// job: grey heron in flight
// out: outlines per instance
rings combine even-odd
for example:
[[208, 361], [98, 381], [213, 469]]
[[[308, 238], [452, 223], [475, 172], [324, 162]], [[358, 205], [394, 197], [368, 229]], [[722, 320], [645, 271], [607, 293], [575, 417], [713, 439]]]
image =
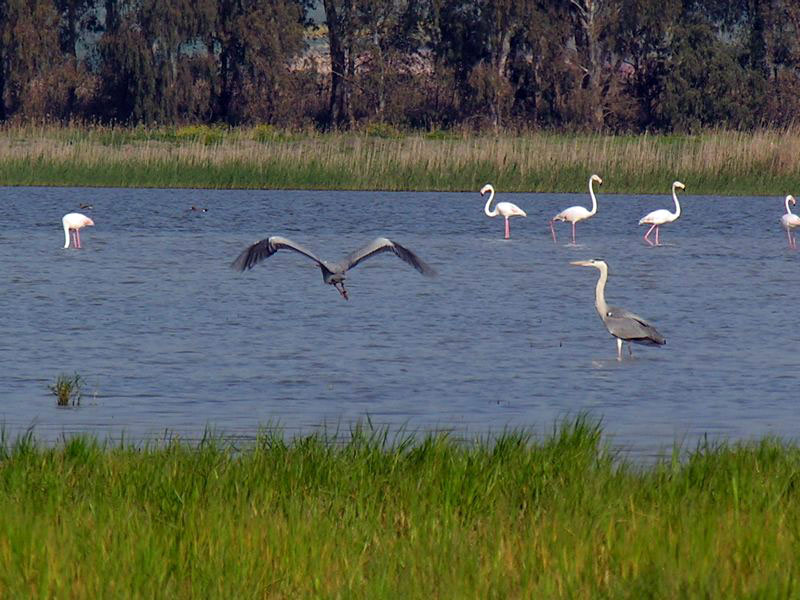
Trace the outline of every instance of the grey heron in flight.
[[605, 300], [604, 291], [608, 276], [608, 266], [605, 261], [597, 259], [582, 261], [574, 261], [569, 264], [576, 266], [588, 266], [596, 268], [600, 271], [595, 293], [595, 307], [610, 334], [617, 339], [618, 360], [622, 360], [622, 350], [623, 342], [628, 342], [629, 353], [632, 357], [631, 343], [637, 343], [647, 345], [662, 345], [666, 343], [666, 339], [649, 323], [641, 317], [622, 308], [608, 305]]
[[239, 271], [244, 271], [252, 268], [261, 261], [282, 249], [289, 249], [301, 254], [315, 261], [320, 268], [325, 283], [332, 285], [336, 288], [345, 300], [349, 299], [347, 291], [344, 286], [345, 273], [364, 260], [383, 252], [391, 252], [426, 276], [434, 276], [437, 272], [411, 251], [398, 243], [384, 237], [379, 237], [356, 251], [352, 252], [339, 262], [331, 263], [318, 258], [315, 254], [303, 246], [284, 237], [273, 236], [256, 242], [244, 249], [234, 261], [231, 266]]

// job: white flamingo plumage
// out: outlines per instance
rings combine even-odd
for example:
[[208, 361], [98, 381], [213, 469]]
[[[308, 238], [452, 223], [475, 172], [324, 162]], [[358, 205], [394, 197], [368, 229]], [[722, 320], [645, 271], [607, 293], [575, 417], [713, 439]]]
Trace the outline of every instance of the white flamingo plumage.
[[488, 192], [490, 195], [484, 207], [485, 214], [490, 217], [494, 217], [498, 215], [503, 216], [505, 221], [505, 232], [504, 239], [510, 239], [510, 231], [509, 218], [516, 216], [527, 217], [526, 212], [513, 203], [507, 202], [500, 202], [496, 204], [494, 210], [490, 210], [489, 208], [494, 198], [495, 190], [491, 184], [487, 184], [479, 191], [482, 196]]
[[[675, 206], [675, 212], [671, 212], [666, 209], [661, 209], [650, 212], [639, 220], [639, 225], [647, 224], [652, 225], [645, 234], [643, 239], [651, 246], [656, 246], [660, 245], [659, 236], [659, 226], [673, 222], [679, 218], [681, 214], [681, 207], [676, 192], [677, 189], [685, 190], [685, 185], [679, 181], [674, 181], [672, 185], [672, 194]], [[655, 227], [656, 239], [654, 244], [649, 238], [649, 235]]]
[[786, 213], [781, 218], [782, 225], [786, 230], [789, 244], [789, 248], [793, 249], [797, 248], [795, 236], [793, 232], [793, 229], [800, 227], [800, 217], [792, 212], [789, 205], [796, 205], [796, 199], [791, 195], [786, 195], [785, 202]]
[[582, 206], [572, 206], [562, 211], [552, 218], [549, 223], [554, 243], [557, 242], [555, 230], [554, 226], [554, 222], [559, 221], [563, 222], [568, 220], [572, 225], [572, 245], [576, 244], [575, 229], [576, 223], [589, 218], [596, 214], [597, 210], [597, 200], [593, 188], [593, 181], [602, 186], [602, 180], [598, 175], [594, 174], [589, 177], [589, 190], [592, 202], [592, 209], [589, 210]]
[[80, 229], [86, 226], [94, 226], [93, 220], [86, 216], [80, 213], [69, 213], [63, 216], [62, 220], [65, 236], [65, 243], [64, 248], [68, 248], [71, 241], [71, 233], [74, 233], [74, 247], [81, 248], [79, 232]]

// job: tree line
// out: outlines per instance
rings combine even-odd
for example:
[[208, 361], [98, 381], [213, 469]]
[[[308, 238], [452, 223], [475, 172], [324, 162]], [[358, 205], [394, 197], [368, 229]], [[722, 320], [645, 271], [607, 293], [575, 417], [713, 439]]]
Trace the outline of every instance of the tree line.
[[633, 132], [691, 131], [712, 127], [743, 129], [790, 126], [800, 115], [800, 3], [796, 0], [369, 0], [322, 0], [324, 22], [311, 23], [315, 0], [0, 0], [0, 121], [37, 120], [169, 125], [182, 123], [271, 124], [280, 127], [350, 128], [382, 122], [404, 128], [537, 129]]

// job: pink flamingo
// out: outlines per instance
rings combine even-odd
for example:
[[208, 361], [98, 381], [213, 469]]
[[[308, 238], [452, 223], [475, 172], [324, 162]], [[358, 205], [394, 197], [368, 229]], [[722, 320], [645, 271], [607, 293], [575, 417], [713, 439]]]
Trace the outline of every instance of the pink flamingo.
[[597, 201], [593, 189], [593, 182], [596, 182], [602, 186], [602, 180], [597, 174], [592, 174], [589, 180], [589, 189], [592, 202], [592, 210], [590, 211], [582, 206], [573, 206], [566, 209], [557, 214], [549, 223], [554, 243], [557, 243], [554, 222], [559, 221], [563, 222], [568, 220], [572, 225], [572, 244], [575, 245], [575, 227], [577, 222], [587, 219], [596, 214], [597, 210]]
[[787, 195], [785, 199], [786, 214], [782, 215], [781, 220], [782, 225], [786, 230], [789, 243], [789, 248], [793, 249], [797, 248], [795, 237], [792, 230], [795, 228], [800, 227], [800, 216], [792, 213], [789, 204], [796, 205], [796, 199], [791, 195]]
[[[676, 189], [685, 190], [685, 185], [679, 181], [675, 181], [672, 185], [672, 194], [675, 206], [675, 212], [673, 213], [666, 209], [660, 209], [650, 212], [639, 220], [639, 225], [646, 224], [652, 225], [645, 234], [643, 239], [651, 246], [659, 246], [659, 229], [660, 225], [670, 223], [678, 219], [681, 214], [681, 208], [676, 193]], [[656, 237], [654, 244], [649, 238], [649, 235], [655, 227]]]
[[503, 216], [505, 220], [505, 239], [510, 239], [510, 231], [509, 218], [515, 216], [527, 217], [526, 212], [513, 203], [507, 202], [500, 202], [495, 205], [495, 209], [490, 212], [489, 208], [494, 198], [495, 190], [491, 184], [487, 184], [479, 191], [482, 196], [488, 191], [490, 195], [485, 205], [484, 211], [487, 216], [492, 217], [499, 215]]
[[62, 218], [62, 222], [65, 234], [65, 243], [64, 248], [68, 248], [71, 240], [70, 233], [74, 232], [74, 247], [81, 248], [79, 232], [80, 229], [86, 226], [94, 226], [94, 222], [88, 217], [80, 213], [68, 213]]

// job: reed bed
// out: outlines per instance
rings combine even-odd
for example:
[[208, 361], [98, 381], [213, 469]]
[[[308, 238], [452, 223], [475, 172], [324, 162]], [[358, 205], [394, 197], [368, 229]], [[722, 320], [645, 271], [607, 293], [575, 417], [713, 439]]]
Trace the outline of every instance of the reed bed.
[[22, 126], [0, 129], [0, 182], [6, 185], [45, 185], [139, 187], [256, 188], [473, 191], [490, 181], [501, 191], [583, 192], [589, 174], [596, 172], [604, 178], [606, 193], [667, 193], [672, 180], [679, 179], [687, 184], [687, 193], [774, 195], [795, 194], [800, 186], [800, 136], [793, 130], [748, 133], [721, 131], [691, 136], [624, 136], [532, 133], [525, 135], [472, 136], [446, 135], [439, 132], [424, 134], [392, 134], [348, 133], [282, 132], [266, 127], [227, 129], [194, 126], [166, 129]]
[[771, 439], [738, 444], [708, 443], [648, 466], [636, 465], [610, 450], [598, 424], [581, 417], [561, 424], [544, 438], [513, 432], [468, 443], [435, 433], [421, 439], [358, 428], [344, 438], [321, 434], [289, 440], [268, 432], [244, 448], [211, 436], [195, 446], [175, 441], [143, 446], [103, 444], [92, 438], [76, 436], [54, 447], [41, 446], [29, 435], [0, 448], [0, 593], [3, 597], [338, 598], [556, 598], [795, 597], [800, 590], [798, 555], [800, 551], [800, 446]]

